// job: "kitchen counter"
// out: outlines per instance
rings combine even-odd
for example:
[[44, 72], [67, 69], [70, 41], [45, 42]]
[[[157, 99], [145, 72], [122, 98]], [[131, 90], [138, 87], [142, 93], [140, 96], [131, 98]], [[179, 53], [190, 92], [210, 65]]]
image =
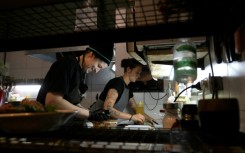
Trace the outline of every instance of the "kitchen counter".
[[84, 128], [81, 122], [72, 122], [56, 131], [50, 132], [31, 134], [24, 134], [26, 135], [18, 134], [0, 133], [0, 148], [1, 152], [4, 151], [20, 152], [21, 151], [26, 153], [35, 151], [36, 152], [76, 152], [118, 152], [146, 152], [183, 152], [190, 153], [194, 152], [205, 153], [216, 153], [232, 152], [241, 153], [245, 152], [245, 133], [240, 133], [235, 136], [216, 136], [203, 133], [199, 131], [192, 132], [190, 131], [184, 131], [179, 129], [173, 130], [160, 129], [150, 130], [126, 130], [121, 127], [109, 128]]

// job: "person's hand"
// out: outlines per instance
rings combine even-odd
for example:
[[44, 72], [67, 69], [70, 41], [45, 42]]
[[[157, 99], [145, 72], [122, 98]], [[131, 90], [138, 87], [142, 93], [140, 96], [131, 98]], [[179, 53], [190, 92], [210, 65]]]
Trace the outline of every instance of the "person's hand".
[[90, 110], [88, 120], [93, 121], [102, 121], [107, 120], [111, 117], [110, 116], [109, 110], [103, 110], [101, 111], [97, 112], [99, 111], [91, 112]]
[[139, 113], [138, 114], [134, 114], [132, 117], [132, 119], [136, 124], [140, 124], [143, 125], [145, 121], [145, 119], [144, 115], [143, 115]]

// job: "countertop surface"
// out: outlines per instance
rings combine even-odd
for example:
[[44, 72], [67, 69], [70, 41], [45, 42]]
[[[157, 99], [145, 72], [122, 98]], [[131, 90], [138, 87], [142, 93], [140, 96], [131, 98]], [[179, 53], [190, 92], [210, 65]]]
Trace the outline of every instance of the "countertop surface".
[[27, 153], [35, 151], [36, 152], [99, 152], [135, 152], [177, 152], [175, 153], [182, 152], [191, 153], [195, 152], [202, 153], [222, 153], [226, 152], [245, 153], [245, 133], [239, 133], [235, 135], [216, 135], [204, 133], [200, 131], [186, 131], [179, 129], [174, 129], [172, 130], [159, 128], [146, 130], [138, 129], [125, 129], [125, 127], [101, 128], [84, 128], [84, 122], [77, 121], [73, 121], [68, 124], [55, 131], [30, 134], [15, 134], [0, 132], [0, 150], [17, 152], [24, 151]]

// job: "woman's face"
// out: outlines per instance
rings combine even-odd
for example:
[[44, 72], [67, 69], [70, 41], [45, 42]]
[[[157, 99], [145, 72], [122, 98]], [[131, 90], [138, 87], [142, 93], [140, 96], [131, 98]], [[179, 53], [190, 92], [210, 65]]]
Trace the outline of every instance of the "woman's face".
[[135, 81], [139, 78], [142, 71], [142, 67], [140, 66], [138, 66], [132, 69], [129, 69], [129, 74], [128, 72], [130, 82], [137, 82]]
[[107, 67], [108, 66], [107, 63], [106, 63], [98, 58], [96, 58], [94, 54], [91, 52], [89, 53], [85, 56], [85, 60], [84, 69], [86, 73], [89, 73], [93, 71], [96, 73], [97, 73], [102, 69]]
[[108, 67], [107, 63], [106, 63], [103, 61], [97, 58], [95, 58], [94, 64], [89, 68], [88, 68], [86, 72], [89, 73], [93, 71], [93, 72], [98, 73], [100, 70], [105, 68]]

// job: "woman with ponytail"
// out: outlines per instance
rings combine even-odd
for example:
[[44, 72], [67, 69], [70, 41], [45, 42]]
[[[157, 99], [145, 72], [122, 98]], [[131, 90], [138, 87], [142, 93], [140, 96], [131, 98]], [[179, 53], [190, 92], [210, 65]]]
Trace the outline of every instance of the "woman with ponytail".
[[[105, 110], [109, 110], [111, 118], [118, 119], [133, 121], [136, 124], [144, 124], [145, 121], [149, 121], [151, 124], [153, 119], [146, 114], [139, 114], [141, 113], [136, 114], [136, 107], [137, 105], [134, 99], [134, 97], [133, 93], [129, 88], [128, 86], [130, 82], [134, 82], [139, 78], [142, 71], [142, 69], [143, 65], [135, 59], [131, 58], [129, 59], [124, 59], [121, 61], [121, 65], [124, 69], [124, 73], [122, 76], [114, 78], [109, 81], [104, 88], [104, 89], [100, 95], [98, 100], [91, 106], [91, 110], [93, 111], [97, 111], [102, 109]], [[133, 113], [132, 114], [124, 112], [123, 113], [124, 110], [128, 105], [131, 109]]]

